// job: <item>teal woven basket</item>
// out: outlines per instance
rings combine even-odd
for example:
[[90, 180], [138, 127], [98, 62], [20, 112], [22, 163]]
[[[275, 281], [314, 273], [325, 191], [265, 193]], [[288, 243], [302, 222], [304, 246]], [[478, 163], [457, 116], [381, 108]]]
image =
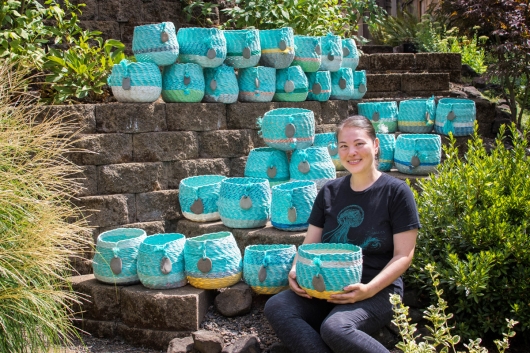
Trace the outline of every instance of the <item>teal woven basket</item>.
[[306, 73], [308, 80], [308, 95], [307, 100], [318, 101], [325, 101], [329, 100], [331, 93], [331, 77], [329, 71], [319, 71], [317, 72]]
[[264, 226], [270, 218], [271, 196], [271, 192], [268, 180], [264, 178], [238, 177], [224, 179], [221, 184], [220, 194], [218, 203], [219, 211], [223, 224], [231, 228], [254, 228]]
[[251, 150], [246, 162], [244, 174], [245, 177], [264, 178], [268, 180], [271, 187], [275, 185], [289, 181], [289, 163], [285, 151], [283, 151], [268, 147], [262, 147]]
[[290, 162], [290, 167], [289, 169], [291, 180], [307, 180], [315, 182], [318, 190], [330, 180], [336, 178], [336, 170], [328, 151], [328, 148], [314, 146], [303, 149], [298, 149], [293, 151]]
[[428, 175], [435, 172], [437, 167], [440, 163], [441, 159], [441, 139], [439, 135], [433, 134], [400, 134], [397, 138], [396, 142], [394, 158], [395, 165], [399, 172], [407, 174], [420, 175]]
[[259, 133], [263, 138], [267, 146], [285, 151], [306, 148], [313, 144], [315, 132], [315, 121], [313, 111], [307, 109], [297, 108], [280, 108], [271, 110], [264, 114], [263, 118], [257, 120], [260, 128]]
[[414, 99], [402, 101], [399, 105], [398, 124], [398, 129], [400, 132], [411, 133], [428, 133], [432, 132], [436, 114], [436, 105], [434, 97], [427, 99]]
[[273, 101], [294, 102], [300, 102], [306, 100], [308, 93], [308, 81], [306, 76], [300, 66], [293, 66], [285, 69], [278, 69], [276, 72], [276, 89], [273, 97]]
[[306, 36], [298, 35], [294, 35], [295, 51], [295, 56], [291, 66], [300, 66], [304, 72], [317, 72], [321, 64], [321, 48], [320, 37]]
[[279, 29], [260, 30], [259, 33], [261, 48], [261, 53], [260, 64], [264, 66], [271, 67], [278, 69], [283, 69], [289, 67], [295, 57], [294, 42], [294, 35], [292, 27], [284, 27]]
[[200, 65], [192, 63], [187, 63], [185, 64], [174, 64], [170, 66], [164, 67], [162, 78], [162, 97], [165, 102], [201, 102], [205, 93], [205, 81], [202, 67]]
[[440, 134], [449, 135], [450, 131], [455, 136], [465, 136], [473, 134], [474, 124], [476, 117], [476, 109], [475, 102], [469, 99], [447, 98], [442, 98], [438, 103], [436, 111], [436, 115], [434, 129], [436, 133]]
[[276, 69], [263, 66], [257, 66], [257, 67], [241, 69], [238, 70], [239, 98], [240, 102], [268, 102], [272, 101], [276, 87]]
[[354, 71], [354, 90], [352, 99], [357, 100], [359, 100], [363, 98], [367, 91], [367, 79], [365, 70], [360, 70], [362, 71]]
[[317, 193], [316, 184], [312, 181], [292, 181], [284, 184], [273, 186], [272, 191], [271, 223], [275, 228], [286, 231], [302, 231], [307, 229], [309, 225], [308, 221]]
[[179, 62], [184, 63], [195, 63], [200, 65], [204, 68], [211, 68], [219, 66], [225, 61], [227, 52], [226, 40], [222, 31], [215, 28], [205, 28], [192, 27], [188, 28], [180, 28], [177, 33], [177, 37], [180, 48]]
[[313, 146], [321, 147], [325, 147], [328, 151], [333, 163], [335, 166], [336, 170], [346, 170], [340, 161], [340, 158], [338, 152], [338, 144], [337, 140], [336, 133], [332, 132], [327, 133], [323, 133], [315, 134], [315, 137], [314, 141]]
[[270, 244], [264, 245], [260, 244], [258, 245], [250, 245], [245, 248], [243, 260], [243, 277], [246, 283], [258, 294], [266, 294], [270, 295], [278, 293], [289, 288], [288, 279], [288, 275], [297, 252], [295, 245], [279, 244]]
[[227, 45], [227, 55], [224, 64], [237, 68], [249, 68], [257, 65], [261, 56], [261, 48], [259, 36], [259, 31], [256, 29], [246, 29], [242, 30], [227, 30], [223, 31]]
[[142, 284], [146, 287], [152, 289], [168, 289], [181, 287], [187, 284], [184, 262], [184, 248], [186, 240], [184, 235], [176, 233], [169, 233], [165, 234], [157, 234], [147, 237], [140, 245], [137, 263], [138, 269], [138, 276]]
[[342, 39], [342, 44], [343, 56], [342, 67], [346, 67], [351, 68], [354, 72], [357, 67], [359, 62], [359, 53], [357, 49], [356, 44], [354, 40], [350, 38], [345, 38], [347, 39]]
[[241, 280], [243, 267], [242, 256], [235, 239], [231, 232], [226, 232], [211, 233], [187, 239], [184, 247], [185, 267], [187, 279], [192, 286], [202, 289], [218, 289], [228, 287], [237, 283]]
[[396, 142], [394, 134], [375, 134], [379, 140], [379, 151], [378, 166], [378, 170], [387, 172], [391, 170], [393, 166], [394, 162], [394, 157]]
[[330, 299], [331, 295], [344, 293], [343, 288], [351, 284], [359, 283], [362, 275], [362, 249], [352, 244], [330, 243], [314, 243], [312, 244], [303, 244], [299, 246], [296, 267], [297, 282], [310, 296], [321, 299]]
[[113, 65], [112, 71], [107, 80], [108, 85], [110, 86], [114, 96], [119, 102], [154, 102], [159, 98], [162, 90], [162, 77], [159, 69], [157, 65], [153, 63], [144, 62], [140, 63], [134, 63], [124, 59], [118, 64]]
[[179, 186], [179, 200], [182, 213], [184, 217], [190, 220], [198, 222], [206, 222], [218, 220], [220, 219], [217, 203], [218, 202], [221, 183], [227, 177], [220, 175], [202, 175], [185, 178], [181, 180]]
[[349, 68], [343, 67], [335, 72], [331, 72], [331, 92], [330, 99], [339, 100], [348, 100], [352, 99], [354, 91], [354, 82], [353, 71]]
[[175, 63], [179, 54], [179, 45], [177, 40], [175, 27], [172, 22], [164, 22], [156, 24], [150, 24], [134, 27], [132, 43], [132, 50], [137, 62], [151, 62], [159, 66], [166, 66]]
[[233, 67], [225, 65], [214, 68], [208, 68], [204, 69], [205, 85], [205, 89], [204, 102], [215, 102], [228, 104], [237, 102], [239, 93], [237, 78]]
[[395, 133], [397, 130], [397, 125], [398, 111], [397, 104], [394, 100], [389, 102], [376, 102], [360, 103], [357, 105], [359, 114], [369, 119], [372, 123], [377, 133]]
[[341, 68], [343, 57], [343, 53], [341, 37], [337, 35], [333, 35], [331, 32], [326, 35], [321, 37], [321, 44], [322, 48], [321, 63], [319, 70], [333, 72], [337, 71]]
[[134, 228], [120, 228], [108, 231], [100, 234], [97, 239], [96, 250], [92, 265], [95, 278], [104, 283], [121, 285], [138, 283], [139, 279], [137, 271], [137, 262], [138, 252], [140, 245], [147, 236], [145, 230]]

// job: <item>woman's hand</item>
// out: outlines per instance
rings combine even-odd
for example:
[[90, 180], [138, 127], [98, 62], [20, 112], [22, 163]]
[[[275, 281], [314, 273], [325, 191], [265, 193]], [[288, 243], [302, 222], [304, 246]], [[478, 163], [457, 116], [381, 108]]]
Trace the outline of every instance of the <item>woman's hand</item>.
[[369, 285], [361, 283], [355, 283], [357, 284], [352, 284], [345, 287], [343, 290], [347, 292], [342, 294], [337, 294], [331, 295], [331, 299], [327, 301], [336, 304], [345, 304], [358, 302], [372, 297], [376, 293], [372, 293]]
[[296, 271], [295, 269], [291, 269], [288, 276], [289, 283], [290, 289], [298, 295], [306, 298], [311, 299], [311, 298], [304, 289], [301, 288], [298, 284], [296, 280]]

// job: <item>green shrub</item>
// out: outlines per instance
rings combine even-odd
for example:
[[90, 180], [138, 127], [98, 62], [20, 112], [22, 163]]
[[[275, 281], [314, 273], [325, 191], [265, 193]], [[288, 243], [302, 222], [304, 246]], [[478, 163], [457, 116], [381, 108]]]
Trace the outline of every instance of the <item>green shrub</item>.
[[[434, 264], [436, 272], [440, 274], [440, 284], [445, 294], [445, 298], [454, 312], [457, 332], [464, 337], [483, 337], [489, 332], [500, 334], [505, 324], [505, 318], [511, 318], [521, 323], [516, 330], [525, 331], [530, 328], [530, 240], [528, 236], [530, 228], [530, 184], [527, 134], [521, 137], [512, 125], [511, 131], [513, 147], [506, 148], [502, 139], [498, 138], [493, 149], [487, 152], [475, 128], [475, 134], [468, 143], [468, 150], [463, 158], [459, 158], [454, 137], [445, 151], [448, 159], [438, 167], [438, 176], [419, 182], [422, 192], [416, 195], [422, 227], [419, 232], [414, 262], [406, 276], [407, 283], [418, 288], [430, 288], [433, 282], [424, 270], [427, 264]], [[501, 136], [506, 132], [502, 129]]]
[[470, 66], [479, 74], [485, 73], [487, 69], [486, 60], [486, 53], [484, 46], [488, 38], [486, 37], [478, 37], [477, 28], [476, 27], [472, 39], [464, 35], [459, 35], [459, 30], [455, 27], [445, 33], [445, 36], [441, 39], [437, 39], [435, 47], [436, 51], [444, 52], [461, 53], [462, 63]]

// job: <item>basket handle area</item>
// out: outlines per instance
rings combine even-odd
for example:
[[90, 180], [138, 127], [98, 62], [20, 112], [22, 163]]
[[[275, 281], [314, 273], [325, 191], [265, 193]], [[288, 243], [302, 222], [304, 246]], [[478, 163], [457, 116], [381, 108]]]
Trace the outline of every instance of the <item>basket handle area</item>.
[[339, 46], [333, 39], [333, 35], [330, 33], [328, 33], [327, 36], [330, 37], [326, 44], [324, 48], [325, 51], [328, 52], [333, 55], [339, 56], [341, 55], [342, 47], [342, 45], [340, 49]]

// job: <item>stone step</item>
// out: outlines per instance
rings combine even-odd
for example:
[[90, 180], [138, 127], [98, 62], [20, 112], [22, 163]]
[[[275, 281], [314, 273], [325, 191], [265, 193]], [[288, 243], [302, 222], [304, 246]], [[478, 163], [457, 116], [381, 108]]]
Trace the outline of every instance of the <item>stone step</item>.
[[371, 73], [367, 75], [367, 84], [368, 90], [363, 98], [367, 99], [374, 98], [401, 98], [420, 97], [441, 96], [450, 96], [450, 73]]

